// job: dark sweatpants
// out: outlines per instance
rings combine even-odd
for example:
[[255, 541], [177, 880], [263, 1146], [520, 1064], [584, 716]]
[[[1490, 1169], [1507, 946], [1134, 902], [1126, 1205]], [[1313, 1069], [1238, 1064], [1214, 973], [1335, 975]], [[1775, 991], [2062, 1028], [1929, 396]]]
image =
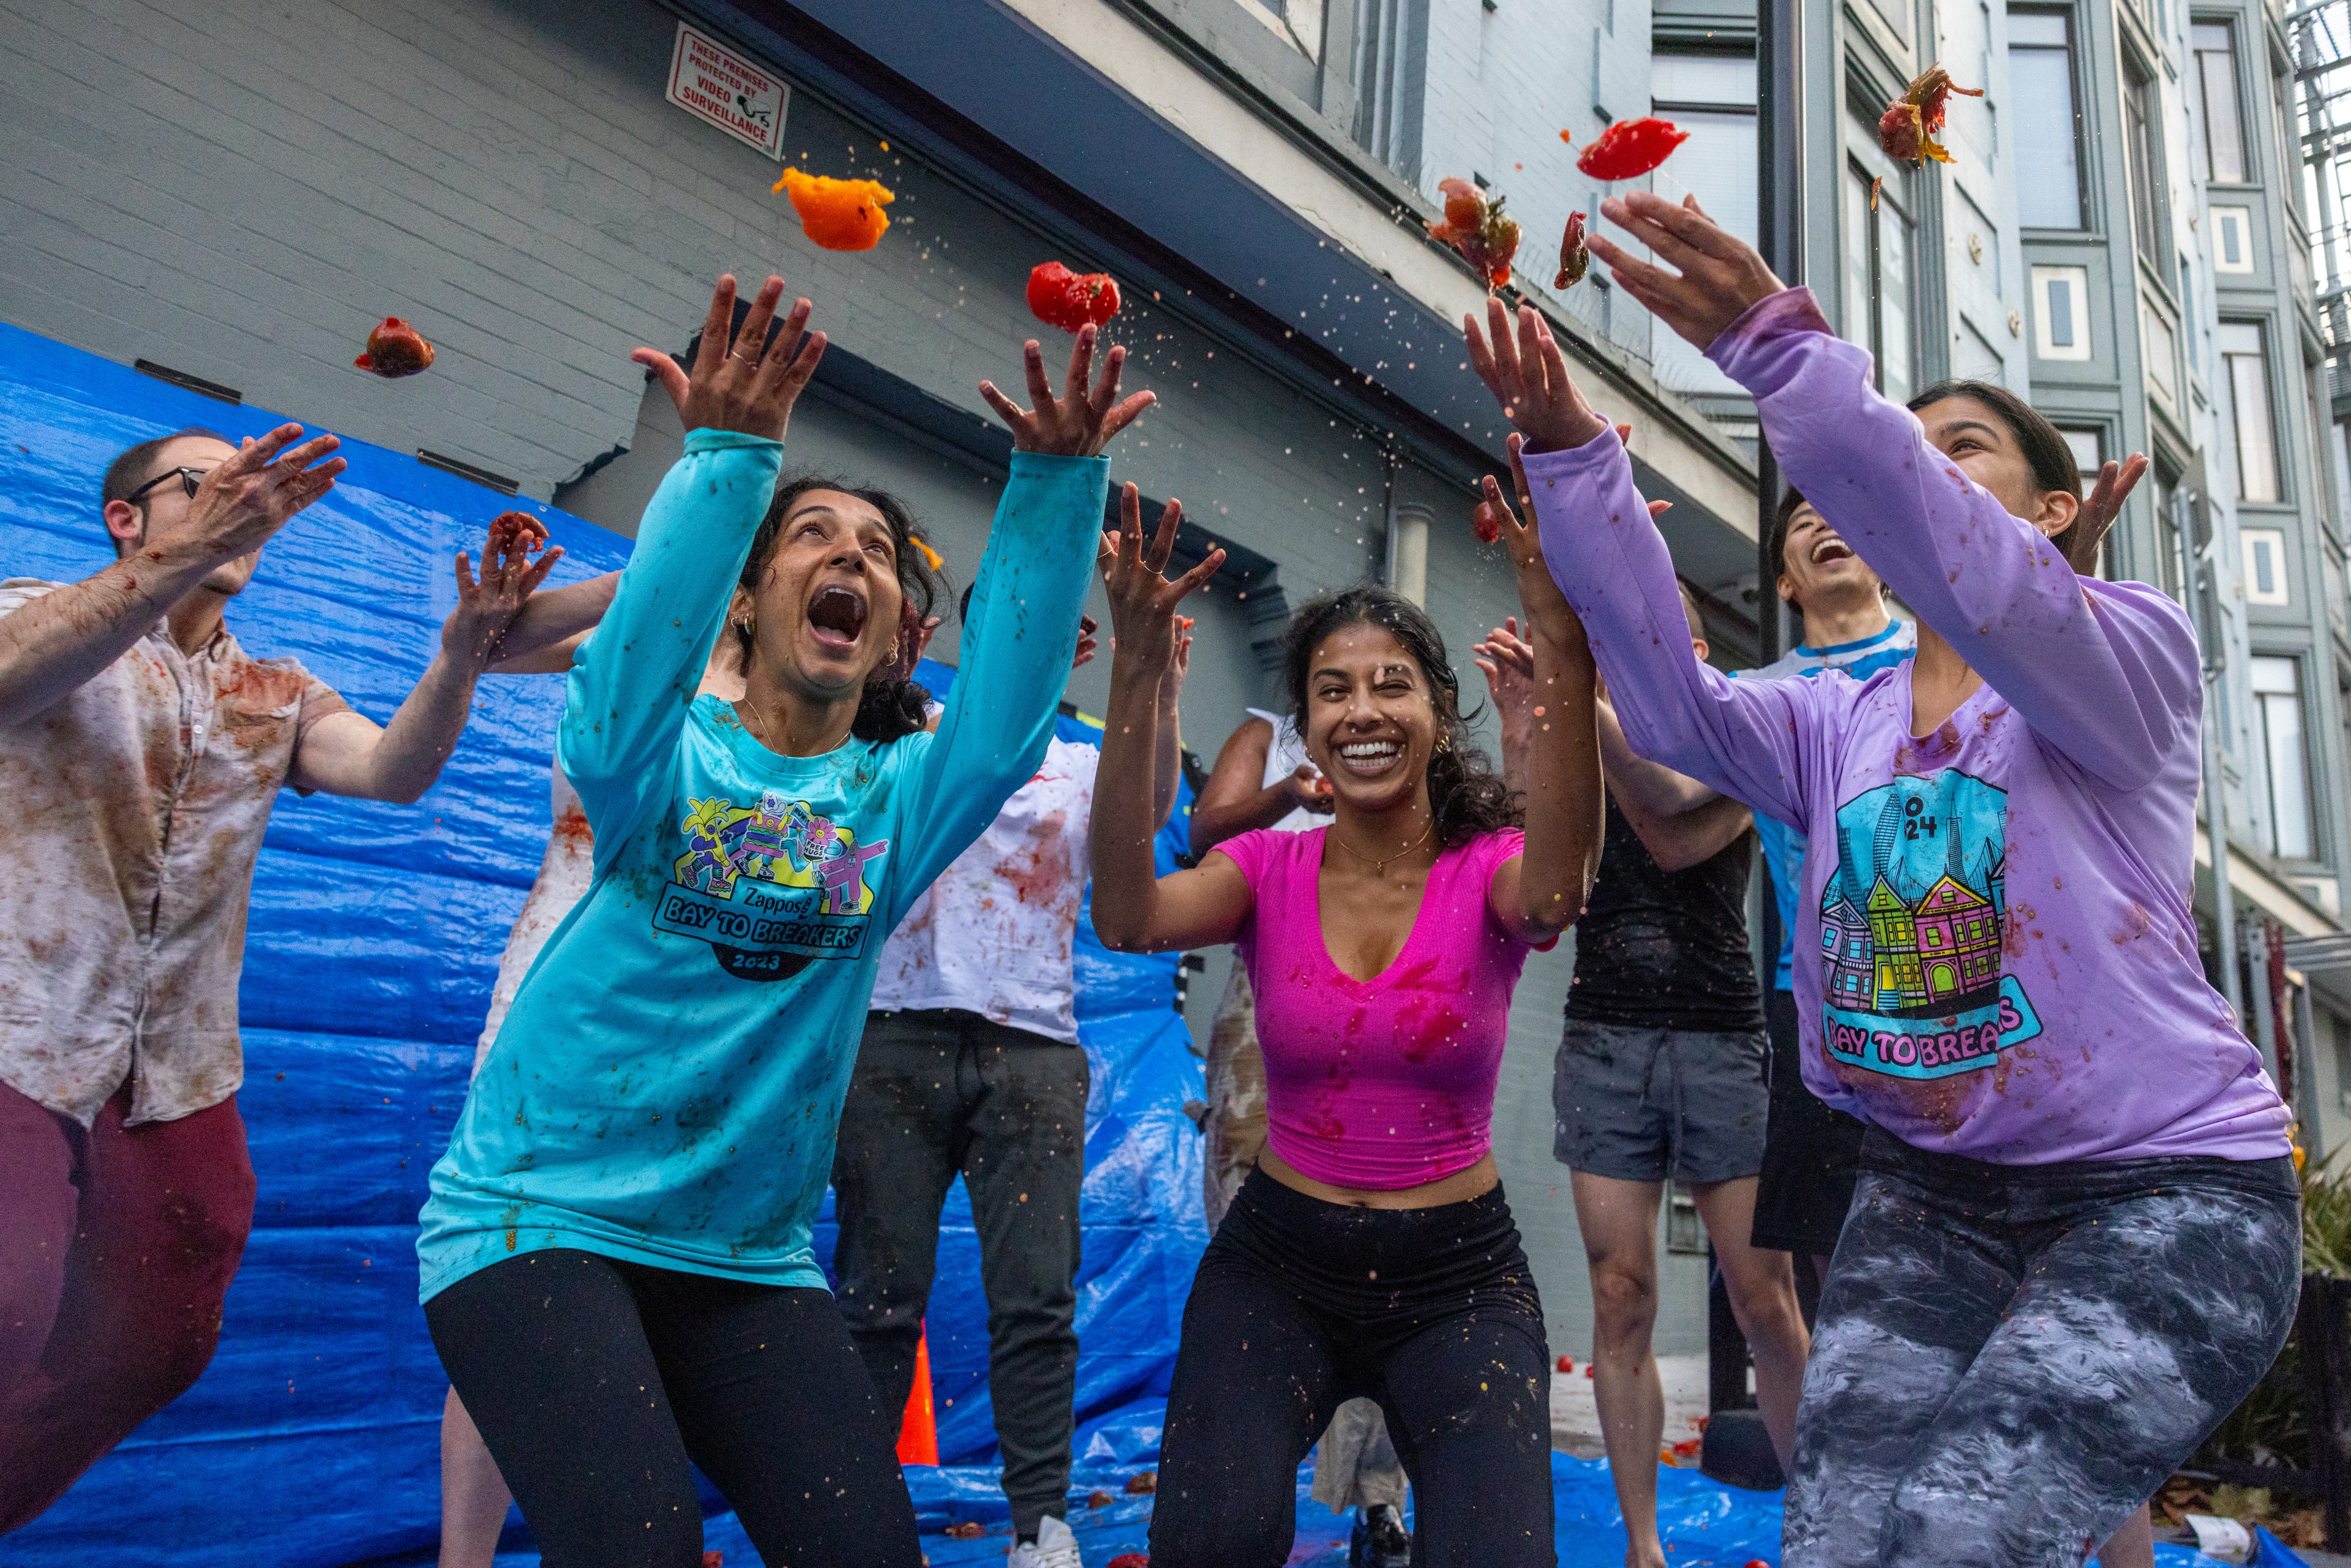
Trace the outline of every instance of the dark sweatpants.
[[996, 1023], [961, 1009], [871, 1013], [840, 1123], [833, 1178], [840, 1238], [835, 1259], [840, 1311], [886, 1412], [902, 1411], [912, 1387], [916, 1350], [935, 1273], [940, 1218], [948, 1186], [960, 1173], [971, 1197], [988, 1312], [991, 1402], [1015, 1532], [1033, 1536], [1041, 1515], [1063, 1516], [1071, 1466], [1078, 1341], [1074, 1327], [1088, 1067], [1083, 1049]]
[[256, 1182], [234, 1097], [183, 1118], [125, 1127], [131, 1094], [127, 1083], [102, 1108], [89, 1130], [0, 1083], [0, 1535], [30, 1521], [57, 1500], [87, 1469], [195, 1382], [214, 1354], [226, 1291], [238, 1266], [253, 1218]]
[[1864, 1141], [1860, 1182], [1819, 1307], [1787, 1496], [1782, 1561], [1790, 1568], [2075, 1568], [2148, 1498], [2267, 1371], [2290, 1329], [2298, 1293], [2301, 1202], [2289, 1159], [2233, 1162], [2201, 1155], [2006, 1166], [1919, 1150], [1873, 1128]]

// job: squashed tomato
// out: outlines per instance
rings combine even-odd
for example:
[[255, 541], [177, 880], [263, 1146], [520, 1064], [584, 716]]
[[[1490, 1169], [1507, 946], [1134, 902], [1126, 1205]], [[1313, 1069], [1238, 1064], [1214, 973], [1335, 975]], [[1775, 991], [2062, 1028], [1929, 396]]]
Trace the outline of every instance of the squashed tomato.
[[1580, 282], [1587, 274], [1591, 263], [1586, 234], [1586, 214], [1580, 211], [1571, 212], [1562, 235], [1559, 269], [1553, 287], [1563, 289]]
[[407, 320], [397, 317], [387, 317], [368, 337], [365, 351], [352, 361], [356, 367], [387, 379], [397, 379], [419, 373], [434, 364], [434, 350]]
[[1431, 237], [1456, 249], [1491, 289], [1508, 284], [1520, 237], [1520, 225], [1502, 214], [1503, 196], [1490, 198], [1473, 183], [1450, 177], [1439, 183], [1444, 203], [1444, 220], [1426, 225]]
[[1077, 275], [1058, 260], [1037, 265], [1030, 274], [1026, 296], [1032, 313], [1046, 324], [1074, 334], [1089, 324], [1100, 328], [1115, 316], [1123, 304], [1117, 282], [1106, 273]]
[[1920, 165], [1928, 159], [1947, 163], [1952, 162], [1949, 152], [1932, 138], [1945, 127], [1949, 96], [1955, 92], [1964, 96], [1983, 97], [1983, 91], [1955, 87], [1947, 70], [1938, 64], [1911, 82], [1903, 97], [1892, 101], [1877, 125], [1882, 149], [1890, 158]]
[[811, 175], [795, 168], [786, 170], [772, 190], [788, 193], [807, 237], [821, 248], [836, 251], [861, 251], [874, 248], [892, 220], [880, 209], [894, 200], [894, 193], [874, 181]]
[[1586, 174], [1604, 182], [1635, 179], [1656, 170], [1689, 134], [1665, 120], [1651, 117], [1611, 123], [1579, 156], [1576, 166]]

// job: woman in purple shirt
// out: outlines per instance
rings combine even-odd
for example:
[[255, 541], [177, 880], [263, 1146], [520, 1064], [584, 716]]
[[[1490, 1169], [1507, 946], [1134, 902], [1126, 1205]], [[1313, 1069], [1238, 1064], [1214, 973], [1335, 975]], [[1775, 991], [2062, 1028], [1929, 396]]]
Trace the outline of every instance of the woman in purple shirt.
[[1384, 589], [1357, 588], [1306, 605], [1286, 639], [1289, 704], [1310, 756], [1333, 787], [1331, 825], [1293, 833], [1260, 830], [1223, 841], [1196, 868], [1154, 879], [1149, 804], [1157, 690], [1175, 604], [1216, 568], [1216, 554], [1172, 586], [1160, 575], [1176, 535], [1172, 503], [1145, 559], [1131, 486], [1119, 558], [1109, 575], [1115, 653], [1092, 832], [1094, 925], [1113, 950], [1158, 951], [1233, 942], [1251, 977], [1268, 1085], [1268, 1144], [1210, 1241], [1189, 1295], [1170, 1396], [1150, 1553], [1155, 1568], [1279, 1568], [1292, 1547], [1297, 1466], [1343, 1399], [1375, 1397], [1417, 1500], [1414, 1562], [1459, 1568], [1548, 1568], [1555, 1560], [1549, 1460], [1549, 1371], [1541, 1312], [1489, 1150], [1489, 1124], [1510, 996], [1530, 947], [1550, 946], [1580, 913], [1597, 862], [1602, 824], [1593, 670], [1581, 630], [1549, 575], [1531, 528], [1508, 528], [1535, 653], [1536, 725], [1526, 759], [1529, 830], [1520, 832], [1517, 800], [1471, 747], [1442, 640], [1420, 608]]
[[1916, 663], [1858, 681], [1835, 671], [1804, 682], [1727, 681], [1689, 656], [1670, 565], [1614, 434], [1568, 382], [1563, 361], [1530, 315], [1528, 353], [1469, 329], [1472, 359], [1526, 437], [1525, 467], [1550, 568], [1583, 618], [1635, 747], [1806, 833], [1795, 979], [1807, 1085], [1869, 1123], [1859, 1186], [1824, 1290], [1801, 1412], [1783, 1542], [1788, 1564], [2074, 1564], [2136, 1510], [2258, 1380], [2284, 1340], [2297, 1296], [2299, 1213], [2285, 1109], [2200, 963], [2190, 901], [2201, 683], [2193, 632], [2179, 607], [2152, 586], [2078, 578], [2060, 548], [2081, 507], [2074, 476], [2030, 458], [2047, 438], [2029, 407], [1983, 395], [1942, 395], [1913, 414], [1876, 393], [1868, 354], [1833, 337], [1807, 289], [1784, 289], [1754, 252], [1695, 210], [1641, 193], [1602, 208], [1667, 266], [1593, 241], [1621, 285], [1748, 389], [1788, 479], [1921, 619]]

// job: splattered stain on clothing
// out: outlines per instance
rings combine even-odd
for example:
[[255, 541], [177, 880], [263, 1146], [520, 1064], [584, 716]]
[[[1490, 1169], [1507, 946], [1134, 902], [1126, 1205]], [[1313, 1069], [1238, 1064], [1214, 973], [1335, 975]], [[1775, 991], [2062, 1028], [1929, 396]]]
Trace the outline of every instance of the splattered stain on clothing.
[[1072, 971], [1073, 942], [1087, 876], [1091, 801], [1101, 753], [1096, 746], [1054, 739], [1038, 773], [1018, 789], [981, 836], [916, 901], [885, 946], [870, 1006], [880, 1012], [956, 1007], [1049, 1039], [1076, 1044]]
[[[5, 915], [0, 918], [0, 1082], [87, 1127], [126, 1079], [132, 1086], [126, 1126], [177, 1119], [228, 1099], [243, 1082], [237, 997], [253, 871], [278, 789], [287, 783], [302, 736], [349, 705], [291, 658], [253, 660], [225, 627], [196, 654], [183, 653], [162, 620], [118, 659], [40, 715], [0, 730], [0, 795], [12, 811]], [[58, 584], [20, 579], [0, 583], [0, 618], [56, 590]]]
[[1319, 880], [1328, 828], [1296, 833], [1259, 829], [1217, 845], [1249, 882], [1254, 907], [1235, 949], [1254, 987], [1256, 1025], [1264, 1057], [1269, 1143], [1283, 1160], [1313, 1180], [1387, 1191], [1433, 1182], [1477, 1164], [1489, 1149], [1492, 1107], [1512, 993], [1529, 952], [1491, 913], [1489, 887], [1498, 869], [1522, 852], [1523, 835], [1515, 829], [1487, 833], [1442, 852], [1429, 871], [1417, 914], [1402, 949], [1380, 975], [1360, 981], [1338, 967], [1323, 941]]
[[966, 631], [963, 670], [935, 732], [792, 758], [768, 750], [716, 695], [694, 695], [780, 465], [778, 443], [702, 428], [653, 499], [610, 612], [573, 668], [558, 753], [594, 836], [591, 890], [556, 928], [522, 983], [432, 1180], [419, 1244], [423, 1298], [517, 1251], [571, 1247], [643, 1265], [780, 1286], [824, 1287], [810, 1238], [883, 938], [924, 888], [976, 838], [1045, 756], [1107, 491], [1107, 461], [1017, 454], [977, 579], [982, 612]]

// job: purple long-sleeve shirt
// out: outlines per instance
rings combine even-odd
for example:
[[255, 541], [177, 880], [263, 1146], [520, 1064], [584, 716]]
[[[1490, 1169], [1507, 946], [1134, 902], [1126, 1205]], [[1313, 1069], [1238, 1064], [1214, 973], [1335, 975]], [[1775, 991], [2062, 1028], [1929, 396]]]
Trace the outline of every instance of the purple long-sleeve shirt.
[[1808, 289], [1767, 298], [1721, 335], [1708, 355], [1755, 396], [1765, 432], [1790, 480], [1919, 618], [1953, 644], [1984, 682], [1931, 736], [1913, 737], [1908, 665], [1857, 682], [1839, 671], [1797, 682], [1731, 681], [1693, 657], [1670, 560], [1613, 430], [1579, 448], [1525, 458], [1548, 564], [1584, 622], [1634, 747], [1806, 832], [1794, 980], [1807, 1086], [1919, 1147], [2012, 1164], [2186, 1155], [2258, 1160], [2288, 1153], [2288, 1113], [2199, 961], [2190, 901], [2201, 686], [2194, 634], [2181, 609], [2153, 586], [2079, 579], [2058, 551], [1928, 444], [1916, 417], [1873, 391], [1867, 353], [1832, 337]]

